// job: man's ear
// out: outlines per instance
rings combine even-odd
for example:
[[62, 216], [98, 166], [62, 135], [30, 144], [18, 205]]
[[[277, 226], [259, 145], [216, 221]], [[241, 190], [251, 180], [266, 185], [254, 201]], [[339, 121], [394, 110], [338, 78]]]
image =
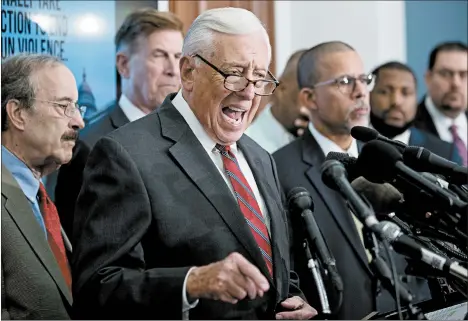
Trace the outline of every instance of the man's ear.
[[190, 91], [192, 90], [195, 76], [195, 63], [194, 59], [190, 57], [185, 56], [180, 59], [179, 63], [180, 69], [180, 74], [182, 86], [185, 90]]
[[25, 130], [26, 118], [28, 110], [22, 107], [19, 101], [15, 99], [12, 99], [7, 102], [6, 107], [6, 113], [8, 126], [9, 128], [14, 127], [20, 131], [24, 131]]
[[430, 70], [427, 70], [424, 76], [426, 87], [427, 89], [429, 86], [429, 84], [431, 81], [432, 74]]
[[124, 51], [119, 51], [116, 56], [116, 66], [118, 71], [122, 78], [129, 78], [130, 73], [129, 66], [129, 60], [130, 60], [126, 53], [122, 52]]
[[314, 89], [305, 87], [301, 89], [298, 95], [298, 101], [300, 106], [304, 106], [310, 110], [315, 110], [317, 109], [316, 104], [316, 94]]

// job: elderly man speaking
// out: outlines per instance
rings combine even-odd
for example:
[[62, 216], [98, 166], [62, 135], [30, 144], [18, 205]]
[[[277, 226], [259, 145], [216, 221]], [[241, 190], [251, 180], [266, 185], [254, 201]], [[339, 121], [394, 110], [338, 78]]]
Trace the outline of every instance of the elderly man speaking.
[[194, 21], [185, 39], [180, 67], [182, 91], [168, 96], [158, 111], [117, 130], [98, 141], [91, 153], [85, 169], [83, 187], [78, 198], [74, 231], [76, 245], [73, 272], [76, 317], [81, 318], [149, 319], [272, 319], [309, 319], [317, 312], [301, 298], [302, 294], [290, 278], [288, 231], [274, 162], [271, 156], [243, 133], [257, 112], [261, 97], [272, 94], [278, 83], [268, 69], [271, 57], [271, 48], [266, 31], [256, 16], [247, 10], [231, 8], [207, 10]]

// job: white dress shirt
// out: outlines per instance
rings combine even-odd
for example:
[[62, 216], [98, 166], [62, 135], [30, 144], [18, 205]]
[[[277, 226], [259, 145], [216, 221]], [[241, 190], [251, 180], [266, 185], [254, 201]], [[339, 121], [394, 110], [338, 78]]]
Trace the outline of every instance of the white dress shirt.
[[[225, 174], [222, 156], [219, 151], [215, 148], [216, 142], [208, 135], [183, 97], [180, 90], [172, 101], [172, 103], [183, 117], [192, 131], [199, 141], [211, 159], [221, 175], [235, 198], [234, 190], [230, 182], [229, 177]], [[264, 218], [267, 229], [270, 234], [270, 218], [268, 214], [264, 200], [259, 191], [252, 172], [241, 150], [237, 148], [237, 144], [235, 143], [231, 145], [231, 151], [236, 157], [241, 170], [252, 190], [254, 194]], [[185, 279], [183, 286], [183, 291], [182, 295], [183, 299], [183, 319], [188, 319], [188, 312], [198, 304], [198, 300], [191, 304], [188, 302], [186, 294], [186, 284], [187, 278], [191, 270], [189, 270]]]
[[271, 111], [271, 104], [268, 104], [263, 111], [259, 114], [255, 120], [247, 129], [245, 133], [262, 147], [270, 153], [273, 153], [282, 147], [288, 144], [294, 140], [295, 136], [288, 131], [273, 115]]
[[146, 115], [142, 110], [137, 107], [123, 94], [121, 94], [119, 101], [119, 105], [123, 112], [129, 120], [131, 122], [132, 122], [146, 116]]
[[451, 133], [449, 128], [453, 125], [457, 125], [457, 132], [463, 142], [464, 142], [465, 146], [468, 146], [468, 139], [467, 135], [468, 131], [467, 118], [464, 112], [462, 113], [454, 119], [448, 117], [438, 110], [434, 104], [431, 98], [427, 95], [425, 99], [425, 103], [427, 110], [431, 117], [433, 121], [439, 135], [442, 140], [452, 143], [453, 141], [453, 137]]

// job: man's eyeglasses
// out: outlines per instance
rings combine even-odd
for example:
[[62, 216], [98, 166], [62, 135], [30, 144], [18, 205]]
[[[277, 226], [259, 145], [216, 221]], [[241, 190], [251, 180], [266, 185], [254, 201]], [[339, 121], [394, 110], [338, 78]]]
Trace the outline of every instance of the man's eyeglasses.
[[70, 102], [58, 102], [45, 100], [35, 99], [34, 100], [53, 104], [63, 109], [66, 116], [71, 118], [75, 116], [77, 112], [81, 115], [83, 119], [86, 112], [87, 107], [78, 105], [78, 103]]
[[[367, 75], [361, 75], [357, 77], [348, 76], [344, 76], [337, 78], [318, 83], [312, 86], [312, 88], [329, 85], [332, 84], [336, 85], [339, 90], [344, 94], [349, 94], [353, 93], [356, 89], [356, 85], [358, 81], [359, 81], [365, 85], [371, 87], [373, 86], [375, 77], [372, 73]], [[373, 88], [368, 88], [369, 92]]]
[[441, 69], [439, 70], [432, 71], [441, 77], [442, 78], [447, 80], [451, 80], [455, 78], [456, 75], [458, 75], [462, 81], [467, 81], [468, 71], [464, 70], [458, 71], [446, 69]]
[[254, 91], [256, 95], [261, 96], [268, 96], [272, 94], [280, 83], [268, 70], [268, 74], [273, 80], [264, 79], [254, 80], [250, 80], [243, 76], [225, 73], [205, 59], [196, 53], [193, 57], [197, 57], [205, 63], [224, 77], [224, 87], [229, 90], [234, 92], [238, 92], [243, 91], [251, 82], [254, 86]]

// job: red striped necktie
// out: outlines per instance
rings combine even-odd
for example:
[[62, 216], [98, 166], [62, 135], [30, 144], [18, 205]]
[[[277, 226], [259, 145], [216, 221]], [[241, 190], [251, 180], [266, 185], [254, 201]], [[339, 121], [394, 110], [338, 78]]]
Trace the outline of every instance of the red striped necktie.
[[251, 188], [241, 171], [235, 156], [231, 151], [229, 146], [223, 146], [218, 144], [216, 147], [220, 152], [222, 156], [225, 172], [229, 177], [231, 183], [239, 206], [261, 252], [271, 276], [273, 275], [272, 253], [269, 235], [260, 208]]
[[66, 283], [71, 291], [71, 274], [66, 255], [65, 247], [61, 233], [61, 228], [59, 216], [55, 204], [50, 199], [45, 189], [44, 185], [40, 183], [39, 191], [40, 205], [41, 213], [42, 213], [48, 237], [48, 242], [63, 275]]

